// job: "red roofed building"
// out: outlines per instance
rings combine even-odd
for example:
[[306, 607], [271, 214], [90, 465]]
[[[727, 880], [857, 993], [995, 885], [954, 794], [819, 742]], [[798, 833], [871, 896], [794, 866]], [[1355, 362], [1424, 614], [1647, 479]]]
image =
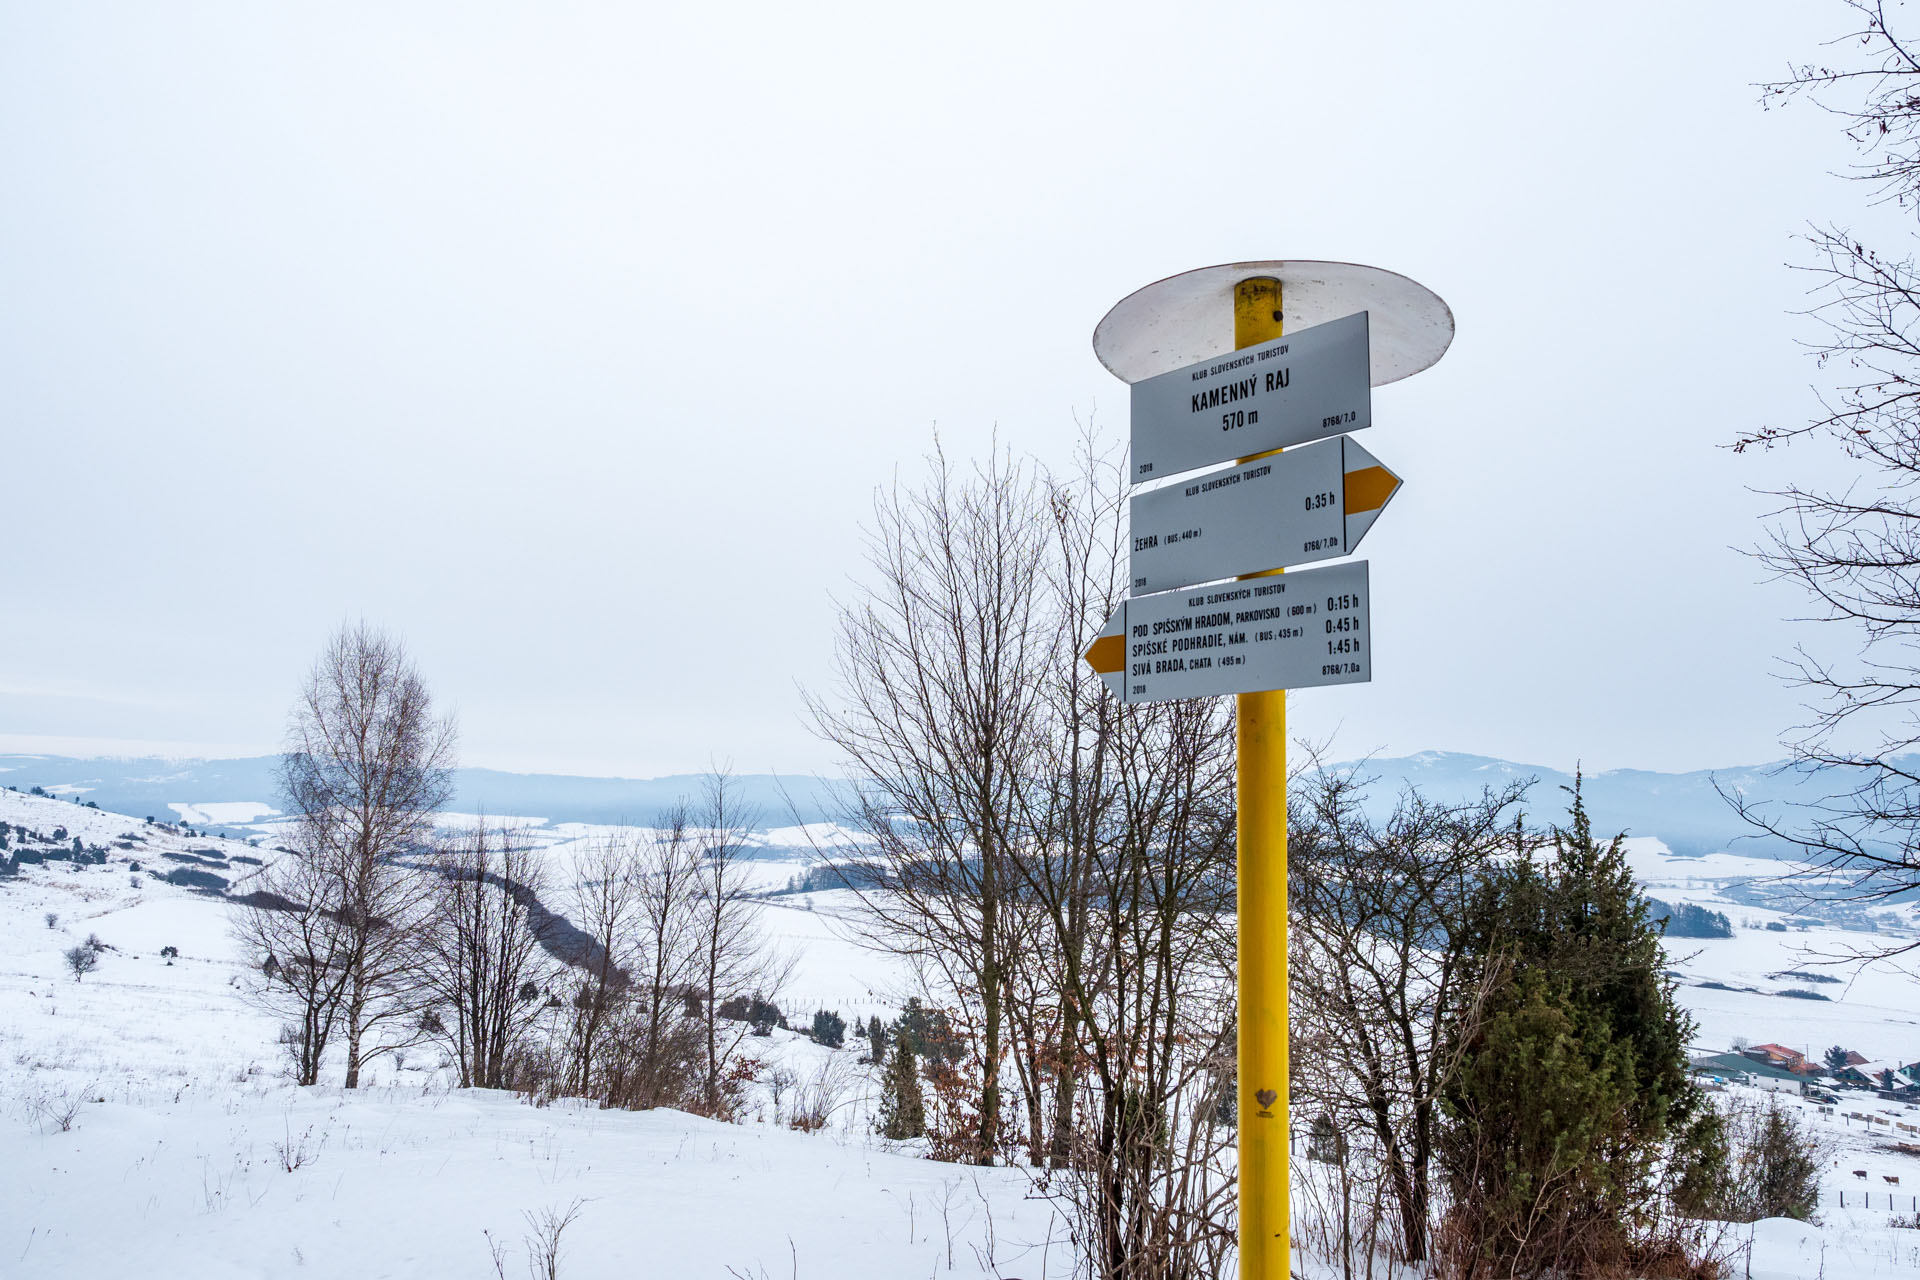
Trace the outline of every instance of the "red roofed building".
[[1808, 1063], [1804, 1055], [1799, 1052], [1778, 1044], [1761, 1044], [1742, 1050], [1743, 1055], [1752, 1060], [1796, 1073], [1805, 1073], [1808, 1069]]

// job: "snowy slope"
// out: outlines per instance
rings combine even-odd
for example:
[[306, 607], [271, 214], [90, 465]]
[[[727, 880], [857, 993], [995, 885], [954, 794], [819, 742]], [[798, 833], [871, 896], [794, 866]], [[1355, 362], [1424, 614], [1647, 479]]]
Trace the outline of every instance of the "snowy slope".
[[[269, 852], [169, 830], [55, 800], [0, 790], [0, 822], [50, 832], [57, 826], [111, 851], [108, 865], [30, 864], [0, 887], [0, 1187], [0, 1276], [114, 1276], [194, 1276], [475, 1276], [493, 1273], [489, 1237], [506, 1242], [508, 1276], [524, 1274], [526, 1213], [586, 1201], [564, 1239], [566, 1277], [826, 1275], [1067, 1275], [1064, 1225], [1018, 1171], [961, 1169], [882, 1149], [872, 1134], [871, 1085], [852, 1048], [834, 1053], [789, 1032], [751, 1043], [753, 1052], [803, 1084], [829, 1066], [841, 1076], [846, 1102], [824, 1133], [790, 1131], [764, 1087], [742, 1126], [665, 1111], [637, 1115], [564, 1105], [536, 1108], [487, 1091], [450, 1091], [432, 1064], [379, 1062], [371, 1090], [293, 1089], [281, 1082], [273, 1021], [241, 1000], [228, 901], [156, 881], [147, 871], [168, 851], [250, 855]], [[836, 932], [830, 894], [777, 906], [770, 915], [799, 957], [795, 986], [842, 996], [842, 1012], [890, 1014], [897, 1005], [872, 957]], [[91, 934], [107, 945], [98, 970], [77, 983], [60, 954]], [[555, 847], [593, 831], [553, 832]]]
[[0, 1273], [17, 1278], [140, 1276], [145, 1280], [336, 1276], [459, 1280], [492, 1275], [491, 1243], [504, 1243], [506, 1276], [526, 1275], [528, 1214], [580, 1205], [578, 1219], [561, 1238], [564, 1277], [903, 1276], [1067, 1276], [1062, 1226], [1044, 1202], [1024, 1199], [1026, 1179], [1016, 1171], [963, 1169], [775, 1128], [721, 1124], [666, 1110], [638, 1113], [555, 1106], [537, 1109], [497, 1092], [375, 1089], [355, 1095], [245, 1084], [216, 1095], [132, 1105], [111, 1101], [85, 1106], [69, 1131], [16, 1116], [0, 1131]]
[[[106, 866], [35, 862], [0, 884], [0, 1240], [0, 1276], [119, 1276], [215, 1276], [467, 1276], [492, 1274], [490, 1239], [513, 1250], [505, 1275], [524, 1273], [526, 1213], [585, 1202], [564, 1239], [563, 1276], [1067, 1276], [1066, 1224], [1017, 1171], [959, 1169], [888, 1150], [872, 1136], [872, 1082], [852, 1058], [782, 1032], [754, 1052], [800, 1079], [831, 1068], [848, 1080], [846, 1104], [823, 1134], [788, 1131], [763, 1084], [749, 1124], [723, 1125], [672, 1112], [637, 1114], [526, 1105], [492, 1093], [450, 1091], [433, 1063], [380, 1061], [369, 1090], [293, 1089], [281, 1082], [273, 1022], [242, 1001], [227, 900], [156, 880], [154, 869], [222, 863], [241, 892], [260, 848], [0, 789], [0, 822], [108, 850]], [[1698, 1048], [1724, 1051], [1735, 1035], [1809, 1050], [1839, 1042], [1875, 1058], [1920, 1058], [1920, 1003], [1911, 977], [1883, 969], [1824, 985], [1799, 977], [1845, 946], [1914, 936], [1910, 907], [1886, 917], [1874, 934], [1795, 922], [1793, 913], [1743, 902], [1740, 885], [1781, 865], [1725, 856], [1681, 859], [1647, 839], [1630, 849], [1637, 873], [1659, 897], [1725, 911], [1737, 926], [1733, 939], [1672, 942], [1669, 958], [1701, 1027]], [[1867, 1275], [1920, 1278], [1920, 1232], [1890, 1226], [1896, 1196], [1920, 1191], [1920, 1159], [1895, 1150], [1915, 1111], [1853, 1095], [1831, 1116], [1809, 1107], [1808, 1122], [1830, 1140], [1820, 1227], [1768, 1223], [1751, 1230], [1757, 1276]], [[846, 892], [769, 898], [766, 922], [796, 959], [782, 1002], [792, 1017], [825, 1006], [852, 1017], [895, 1012], [911, 977], [861, 946]], [[605, 827], [544, 823], [532, 828], [556, 875]], [[773, 837], [756, 873], [772, 889], [816, 856], [809, 840]], [[93, 933], [107, 945], [99, 970], [76, 984], [60, 954]], [[1829, 1000], [1789, 1000], [1780, 991], [1811, 984]], [[1885, 1125], [1847, 1115], [1884, 1112]]]

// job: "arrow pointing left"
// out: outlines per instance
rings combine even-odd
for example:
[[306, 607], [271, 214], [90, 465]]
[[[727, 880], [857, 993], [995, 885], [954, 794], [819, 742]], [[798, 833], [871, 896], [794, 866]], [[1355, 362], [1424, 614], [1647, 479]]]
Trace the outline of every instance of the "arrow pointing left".
[[1370, 611], [1367, 561], [1356, 560], [1299, 572], [1187, 588], [1124, 599], [1083, 656], [1121, 702], [1136, 703], [1257, 691], [1365, 682], [1371, 679]]

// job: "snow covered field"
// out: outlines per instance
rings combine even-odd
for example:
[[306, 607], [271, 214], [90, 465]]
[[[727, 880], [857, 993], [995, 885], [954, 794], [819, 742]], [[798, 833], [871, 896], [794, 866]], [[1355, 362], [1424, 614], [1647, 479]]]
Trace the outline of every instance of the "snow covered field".
[[[104, 865], [45, 861], [0, 884], [0, 1277], [524, 1276], [542, 1214], [578, 1213], [560, 1237], [562, 1277], [1067, 1277], [1074, 1266], [1065, 1220], [1019, 1170], [978, 1170], [929, 1162], [873, 1138], [867, 1070], [796, 1035], [779, 1032], [757, 1053], [803, 1078], [831, 1061], [853, 1081], [848, 1102], [826, 1131], [808, 1136], [781, 1126], [763, 1089], [755, 1122], [730, 1126], [671, 1111], [629, 1113], [565, 1104], [537, 1108], [505, 1094], [450, 1090], [427, 1056], [378, 1063], [368, 1090], [294, 1089], [282, 1082], [275, 1023], [243, 1002], [228, 902], [157, 878], [155, 872], [226, 864], [235, 892], [269, 850], [0, 789], [0, 819], [107, 850]], [[1794, 915], [1729, 899], [1730, 886], [1781, 867], [1739, 858], [1674, 859], [1654, 840], [1633, 846], [1635, 868], [1658, 897], [1723, 910], [1738, 926], [1731, 940], [1676, 940], [1668, 950], [1707, 1051], [1725, 1051], [1735, 1036], [1818, 1052], [1836, 1042], [1875, 1058], [1920, 1059], [1920, 985], [1903, 973], [1879, 969], [1825, 985], [1794, 976], [1863, 935], [1825, 926], [1766, 928]], [[1894, 1149], [1920, 1112], [1851, 1093], [1831, 1117], [1795, 1100], [1828, 1143], [1819, 1227], [1777, 1221], [1732, 1230], [1752, 1243], [1753, 1277], [1920, 1276], [1920, 1229], [1891, 1225], [1920, 1205], [1920, 1159]], [[905, 991], [904, 978], [854, 941], [844, 893], [770, 898], [765, 920], [797, 959], [782, 1007], [890, 1017]], [[778, 889], [812, 857], [805, 837], [773, 832], [757, 878]], [[599, 828], [535, 827], [555, 869]], [[105, 944], [99, 969], [76, 983], [61, 954], [92, 934]], [[1830, 999], [1809, 1002], [1778, 993], [1812, 984]], [[1848, 1111], [1885, 1113], [1886, 1125], [1847, 1118]], [[1886, 930], [1911, 929], [1911, 916], [1886, 920]]]
[[[497, 1092], [452, 1090], [419, 1060], [376, 1065], [373, 1089], [289, 1088], [280, 1073], [275, 1023], [239, 999], [240, 958], [228, 933], [231, 905], [145, 874], [169, 850], [253, 854], [249, 846], [186, 836], [55, 800], [0, 791], [0, 821], [105, 844], [138, 828], [139, 849], [114, 849], [106, 865], [31, 864], [0, 890], [0, 1277], [493, 1276], [493, 1245], [500, 1243], [507, 1277], [526, 1275], [531, 1216], [580, 1208], [561, 1238], [562, 1276], [1066, 1276], [1071, 1261], [1063, 1222], [1018, 1171], [968, 1169], [930, 1162], [875, 1140], [864, 1070], [795, 1034], [778, 1031], [759, 1053], [804, 1081], [834, 1057], [855, 1088], [827, 1131], [805, 1135], [778, 1125], [763, 1090], [756, 1124], [728, 1125], [668, 1110], [634, 1114], [565, 1103], [538, 1108]], [[872, 956], [844, 939], [830, 894], [775, 902], [768, 921], [797, 953], [795, 992], [832, 997], [847, 1016], [898, 1008]], [[107, 944], [98, 969], [76, 983], [61, 954], [91, 934]], [[768, 879], [772, 888], [802, 865], [792, 861]]]
[[505, 1275], [522, 1276], [534, 1246], [526, 1214], [579, 1212], [561, 1237], [561, 1275], [571, 1277], [1064, 1275], [1068, 1251], [1046, 1203], [1024, 1199], [1025, 1178], [1005, 1170], [970, 1170], [873, 1150], [838, 1137], [712, 1122], [673, 1111], [627, 1112], [558, 1105], [536, 1109], [498, 1092], [382, 1087], [349, 1096], [326, 1089], [295, 1090], [249, 1081], [169, 1099], [90, 1103], [67, 1130], [17, 1114], [0, 1143], [0, 1202], [7, 1206], [0, 1274], [23, 1277], [468, 1277], [493, 1275], [492, 1245], [506, 1247]]

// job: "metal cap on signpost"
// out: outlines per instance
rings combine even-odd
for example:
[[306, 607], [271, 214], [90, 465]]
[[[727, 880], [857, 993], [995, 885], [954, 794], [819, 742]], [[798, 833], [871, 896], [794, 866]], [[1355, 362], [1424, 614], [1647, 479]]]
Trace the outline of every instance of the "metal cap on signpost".
[[[1164, 434], [1154, 440], [1158, 460], [1143, 461], [1142, 403], [1170, 421], [1228, 406], [1218, 429], [1266, 451], [1371, 425], [1370, 387], [1396, 382], [1437, 362], [1455, 334], [1452, 312], [1436, 294], [1402, 275], [1358, 264], [1304, 260], [1272, 260], [1224, 264], [1186, 272], [1140, 288], [1113, 307], [1094, 329], [1094, 350], [1105, 367], [1130, 384], [1141, 383], [1324, 324], [1320, 344], [1304, 340], [1235, 358], [1233, 366], [1276, 355], [1264, 376], [1254, 368], [1192, 368], [1178, 386], [1147, 395], [1136, 387], [1132, 479], [1155, 479], [1229, 457], [1219, 442]], [[1211, 636], [1243, 651], [1215, 659], [1129, 661], [1131, 633], [1125, 603], [1086, 657], [1124, 700], [1176, 697], [1183, 680], [1191, 696], [1237, 688], [1236, 791], [1238, 971], [1239, 1273], [1243, 1280], [1273, 1280], [1290, 1275], [1287, 965], [1286, 708], [1284, 688], [1266, 688], [1260, 673], [1290, 669], [1281, 649], [1302, 639], [1298, 629]], [[1339, 594], [1341, 638], [1328, 640], [1328, 650], [1345, 656], [1347, 624], [1364, 637], [1370, 624], [1364, 562], [1349, 562], [1315, 580], [1358, 587]], [[1341, 514], [1377, 511], [1399, 480], [1379, 466], [1346, 472], [1346, 497], [1327, 493]], [[1370, 679], [1370, 635], [1366, 661], [1335, 661], [1319, 667], [1314, 684]], [[1279, 574], [1281, 565], [1322, 556], [1318, 542], [1305, 551], [1296, 537], [1292, 551], [1249, 578]], [[1143, 598], [1134, 617], [1181, 607], [1177, 592]], [[1356, 502], [1355, 474], [1371, 474], [1384, 491]], [[1305, 386], [1323, 369], [1329, 374], [1312, 391], [1336, 411], [1320, 419]], [[1188, 569], [1174, 576], [1193, 583], [1231, 574]], [[1339, 555], [1352, 551], [1356, 526], [1341, 524]], [[1261, 468], [1221, 483], [1278, 481]], [[1136, 557], [1161, 548], [1136, 528]], [[1221, 595], [1263, 595], [1269, 587], [1199, 596], [1208, 606]], [[1264, 406], [1270, 421], [1256, 425], [1258, 411], [1231, 407], [1243, 401]], [[1236, 529], [1231, 539], [1245, 556], [1246, 538]], [[1276, 407], [1296, 412], [1276, 425]], [[1327, 631], [1337, 624], [1328, 598]]]
[[[1264, 278], [1279, 281], [1287, 330], [1294, 331], [1365, 311], [1371, 313], [1370, 352], [1372, 386], [1387, 385], [1430, 367], [1444, 355], [1455, 333], [1452, 312], [1438, 295], [1407, 277], [1383, 269], [1351, 263], [1305, 260], [1267, 260], [1231, 263], [1191, 270], [1144, 286], [1117, 303], [1096, 326], [1092, 344], [1102, 365], [1129, 384], [1251, 344], [1236, 340], [1234, 301], [1236, 287], [1243, 281]], [[1277, 317], [1272, 332], [1255, 341], [1281, 336]]]

